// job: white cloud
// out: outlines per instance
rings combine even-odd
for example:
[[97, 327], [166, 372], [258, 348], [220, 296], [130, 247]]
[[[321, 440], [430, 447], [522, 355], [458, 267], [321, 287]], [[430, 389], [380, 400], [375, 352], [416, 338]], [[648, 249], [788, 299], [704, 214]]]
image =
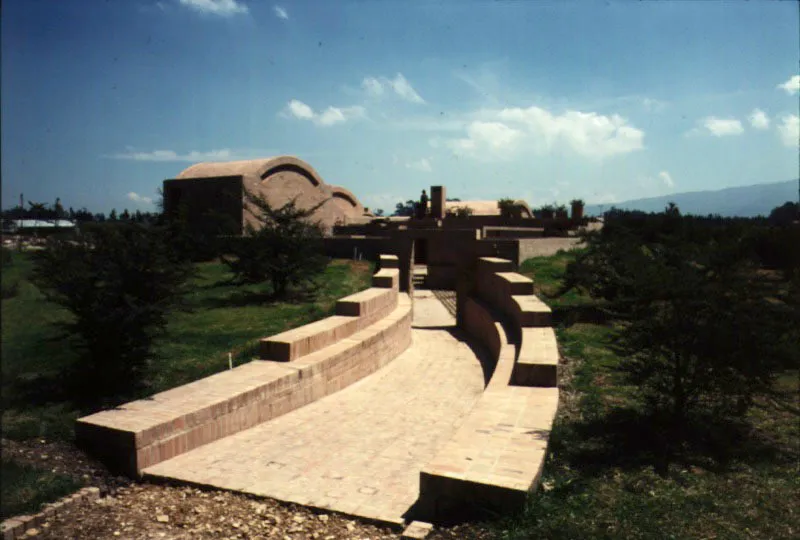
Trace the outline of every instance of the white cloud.
[[344, 122], [350, 119], [364, 116], [364, 109], [359, 106], [354, 106], [352, 107], [341, 108], [335, 107], [329, 107], [322, 113], [316, 116], [313, 120], [320, 125], [324, 126], [328, 126]]
[[786, 146], [793, 147], [800, 146], [800, 116], [796, 115], [787, 115], [781, 118], [781, 123], [778, 128], [782, 141]]
[[777, 88], [782, 89], [789, 95], [797, 94], [800, 90], [800, 75], [795, 75], [790, 77], [787, 81], [783, 83], [778, 85]]
[[275, 15], [279, 18], [284, 20], [288, 20], [290, 18], [286, 9], [280, 6], [275, 5], [273, 8]]
[[389, 128], [399, 130], [404, 130], [434, 132], [446, 132], [451, 131], [461, 132], [465, 130], [471, 122], [467, 119], [461, 120], [453, 118], [445, 118], [440, 115], [435, 117], [406, 117], [394, 119], [389, 119], [385, 125]]
[[369, 96], [377, 97], [383, 95], [384, 91], [383, 84], [377, 79], [373, 77], [365, 77], [362, 83], [362, 87]]
[[675, 182], [670, 173], [666, 170], [662, 170], [656, 174], [646, 174], [638, 175], [634, 181], [635, 185], [628, 186], [628, 191], [624, 194], [626, 199], [630, 199], [642, 197], [652, 197], [666, 194], [674, 192]]
[[163, 13], [167, 11], [168, 7], [163, 1], [157, 1], [152, 4], [143, 4], [138, 6], [138, 10], [143, 13]]
[[769, 117], [761, 109], [755, 108], [752, 112], [748, 118], [752, 127], [756, 129], [763, 130], [768, 129], [770, 122]]
[[201, 13], [221, 16], [225, 17], [240, 14], [245, 14], [249, 12], [248, 7], [239, 0], [179, 0], [180, 4]]
[[139, 152], [131, 150], [127, 152], [114, 154], [108, 157], [115, 159], [156, 162], [191, 162], [214, 161], [226, 161], [241, 158], [236, 153], [229, 149], [220, 149], [206, 152], [192, 151], [185, 154], [180, 154], [172, 150], [156, 150], [149, 152]]
[[562, 114], [558, 115], [539, 107], [532, 106], [526, 109], [520, 108], [506, 108], [497, 113], [498, 117], [504, 121], [518, 123], [526, 128], [532, 147], [542, 152], [548, 152], [558, 145], [565, 145], [577, 153], [589, 157], [604, 157], [632, 152], [643, 148], [644, 132], [628, 124], [627, 120], [618, 115], [606, 116], [591, 112], [587, 113], [569, 110]]
[[323, 126], [331, 126], [339, 123], [343, 123], [351, 119], [365, 116], [365, 111], [363, 107], [358, 106], [346, 107], [342, 108], [330, 106], [327, 109], [320, 113], [315, 112], [310, 106], [298, 100], [291, 100], [287, 106], [286, 115], [303, 120], [309, 120], [318, 125]]
[[543, 155], [563, 148], [587, 157], [600, 158], [637, 151], [643, 148], [644, 132], [633, 126], [624, 118], [618, 115], [607, 116], [595, 113], [569, 110], [559, 115], [537, 106], [525, 108], [506, 108], [498, 110], [481, 110], [472, 114], [473, 121], [467, 125], [465, 138], [445, 140], [436, 137], [429, 142], [435, 147], [446, 145], [458, 154], [464, 154], [484, 158], [510, 158], [518, 150], [531, 150]]
[[288, 107], [290, 114], [297, 118], [302, 119], [314, 119], [315, 114], [312, 108], [306, 104], [298, 100], [291, 100], [288, 105]]
[[494, 91], [500, 87], [497, 77], [486, 67], [482, 67], [479, 71], [473, 74], [462, 71], [458, 71], [454, 72], [454, 76], [463, 82], [471, 88], [477, 93], [485, 98], [494, 104], [499, 103]]
[[658, 113], [663, 111], [666, 107], [666, 103], [662, 101], [656, 99], [644, 97], [641, 102], [642, 106], [646, 111]]
[[409, 199], [408, 194], [400, 195], [392, 193], [381, 192], [379, 193], [369, 193], [359, 197], [364, 205], [374, 211], [378, 209], [383, 209], [386, 215], [390, 215], [395, 211], [397, 203], [405, 201]]
[[474, 121], [467, 128], [466, 138], [447, 141], [447, 146], [455, 153], [459, 155], [468, 155], [479, 159], [483, 158], [492, 159], [497, 158], [501, 159], [511, 157], [523, 135], [522, 131], [512, 128], [501, 122], [494, 122]]
[[740, 135], [744, 130], [740, 121], [736, 119], [724, 119], [713, 117], [707, 117], [701, 121], [702, 126], [715, 136], [719, 137], [733, 135]]
[[394, 79], [390, 83], [393, 89], [397, 95], [406, 100], [415, 103], [419, 103], [421, 104], [425, 103], [424, 99], [419, 95], [401, 73], [398, 73]]
[[664, 183], [667, 187], [672, 188], [675, 186], [674, 182], [670, 174], [666, 171], [662, 171], [658, 173], [658, 179]]
[[422, 159], [415, 161], [410, 162], [406, 164], [406, 168], [423, 172], [432, 172], [432, 167], [428, 158], [422, 158]]
[[376, 77], [368, 76], [363, 79], [362, 83], [362, 87], [366, 93], [372, 97], [380, 97], [390, 88], [396, 95], [404, 100], [414, 103], [420, 104], [424, 104], [425, 100], [421, 97], [408, 81], [401, 73], [397, 73], [393, 80], [386, 77]]
[[130, 200], [137, 203], [152, 204], [153, 202], [152, 198], [143, 196], [138, 194], [134, 192], [130, 192], [125, 196]]

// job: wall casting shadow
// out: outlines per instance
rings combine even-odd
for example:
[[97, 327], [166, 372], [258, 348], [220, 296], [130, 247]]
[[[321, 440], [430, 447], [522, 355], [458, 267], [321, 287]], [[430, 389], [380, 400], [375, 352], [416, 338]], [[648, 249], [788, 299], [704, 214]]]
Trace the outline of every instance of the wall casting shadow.
[[467, 345], [478, 360], [482, 369], [484, 380], [484, 388], [488, 385], [496, 365], [496, 361], [491, 359], [491, 356], [488, 351], [468, 337], [467, 333], [455, 326], [449, 325], [438, 326], [412, 327], [417, 331], [442, 330], [447, 332], [458, 341]]

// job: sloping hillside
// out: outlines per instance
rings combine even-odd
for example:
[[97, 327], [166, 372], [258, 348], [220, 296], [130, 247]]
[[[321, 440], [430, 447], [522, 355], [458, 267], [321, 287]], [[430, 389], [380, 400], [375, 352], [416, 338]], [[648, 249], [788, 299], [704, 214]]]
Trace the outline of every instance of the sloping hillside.
[[586, 213], [590, 215], [598, 215], [612, 207], [649, 212], [657, 212], [663, 210], [669, 202], [674, 202], [684, 214], [694, 214], [699, 215], [718, 214], [724, 216], [732, 216], [751, 217], [759, 215], [768, 215], [772, 209], [788, 201], [798, 201], [798, 179], [782, 182], [735, 187], [714, 191], [686, 192], [657, 197], [626, 201], [614, 204], [598, 205], [587, 205]]

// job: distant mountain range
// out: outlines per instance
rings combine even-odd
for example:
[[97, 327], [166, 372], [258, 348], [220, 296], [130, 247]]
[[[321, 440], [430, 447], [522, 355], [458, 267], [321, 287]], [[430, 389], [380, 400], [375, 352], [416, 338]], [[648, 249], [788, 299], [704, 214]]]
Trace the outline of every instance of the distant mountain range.
[[716, 214], [726, 217], [738, 216], [742, 217], [767, 216], [772, 209], [789, 201], [798, 202], [798, 179], [781, 182], [728, 188], [715, 191], [686, 192], [657, 197], [632, 200], [611, 204], [588, 204], [585, 209], [586, 215], [599, 215], [613, 207], [620, 209], [637, 210], [647, 212], [660, 212], [671, 202], [675, 203], [683, 214], [705, 215]]

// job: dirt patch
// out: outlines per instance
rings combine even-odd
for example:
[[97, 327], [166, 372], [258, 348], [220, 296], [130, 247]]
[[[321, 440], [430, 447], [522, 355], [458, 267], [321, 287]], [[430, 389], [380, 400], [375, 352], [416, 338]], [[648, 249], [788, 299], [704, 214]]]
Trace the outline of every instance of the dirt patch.
[[[86, 485], [99, 487], [102, 495], [100, 499], [66, 508], [37, 527], [35, 538], [58, 539], [93, 539], [117, 538], [134, 540], [149, 539], [278, 539], [282, 540], [397, 539], [401, 533], [388, 528], [374, 525], [334, 513], [320, 513], [307, 508], [270, 499], [262, 499], [236, 493], [209, 489], [205, 490], [184, 486], [137, 482], [110, 474], [105, 467], [69, 443], [39, 439], [16, 441], [2, 439], [2, 450], [4, 458], [76, 478]], [[442, 539], [491, 538], [485, 530], [469, 525], [462, 525], [454, 528], [434, 530], [433, 537]]]
[[366, 524], [335, 514], [315, 513], [305, 508], [266, 499], [254, 499], [241, 494], [176, 486], [136, 483], [118, 490], [117, 496], [101, 498], [94, 502], [73, 507], [42, 525], [38, 537], [57, 539], [69, 538], [82, 539], [108, 538], [141, 539], [161, 538], [170, 539], [240, 539], [275, 538], [285, 540], [315, 539], [330, 540], [345, 538], [396, 539], [400, 535], [388, 529]]

